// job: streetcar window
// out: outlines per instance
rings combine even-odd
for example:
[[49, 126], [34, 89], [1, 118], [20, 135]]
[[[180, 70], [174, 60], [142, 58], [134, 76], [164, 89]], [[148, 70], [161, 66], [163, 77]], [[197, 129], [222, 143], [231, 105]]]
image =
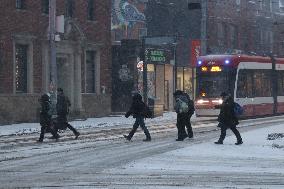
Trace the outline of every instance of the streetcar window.
[[277, 73], [278, 77], [278, 96], [284, 96], [284, 71], [278, 71], [278, 75]]
[[271, 76], [271, 70], [254, 70], [254, 73], [253, 77], [254, 81], [254, 85], [255, 95], [257, 97], [268, 97], [272, 96], [271, 83], [270, 74]]
[[237, 91], [236, 95], [238, 99], [239, 98], [253, 97], [253, 85], [252, 74], [252, 70], [240, 70], [238, 76]]
[[239, 98], [264, 97], [268, 97], [272, 95], [271, 84], [270, 76], [272, 71], [268, 70], [240, 70], [238, 75], [237, 92], [237, 97]]
[[220, 91], [230, 91], [229, 89], [230, 83], [229, 85], [229, 80], [228, 75], [224, 73], [220, 74], [216, 74], [217, 73], [216, 72], [208, 72], [211, 74], [203, 75], [202, 78], [199, 78], [199, 92], [198, 96], [205, 97], [201, 94], [206, 94], [205, 96], [208, 97], [219, 97], [220, 93]]

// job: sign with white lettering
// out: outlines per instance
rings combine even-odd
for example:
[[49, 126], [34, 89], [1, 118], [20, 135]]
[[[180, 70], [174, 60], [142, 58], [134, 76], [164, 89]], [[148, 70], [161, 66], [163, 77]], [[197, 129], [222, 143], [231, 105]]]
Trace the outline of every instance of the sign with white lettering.
[[151, 49], [147, 49], [145, 53], [146, 57], [146, 61], [150, 63], [166, 63], [166, 52], [163, 50]]

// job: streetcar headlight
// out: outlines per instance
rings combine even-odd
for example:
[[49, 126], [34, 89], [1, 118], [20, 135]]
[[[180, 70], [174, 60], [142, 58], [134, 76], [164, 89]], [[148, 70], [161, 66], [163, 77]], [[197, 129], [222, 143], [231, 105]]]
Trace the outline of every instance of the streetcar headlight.
[[219, 100], [212, 100], [213, 103], [222, 104], [223, 102], [223, 100], [221, 99], [217, 99]]
[[207, 100], [199, 99], [201, 100], [197, 100], [197, 104], [209, 103], [209, 101]]

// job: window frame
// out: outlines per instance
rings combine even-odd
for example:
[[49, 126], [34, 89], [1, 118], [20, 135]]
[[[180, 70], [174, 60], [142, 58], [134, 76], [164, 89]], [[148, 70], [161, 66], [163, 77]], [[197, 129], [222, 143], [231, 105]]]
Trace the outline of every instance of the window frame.
[[[237, 98], [246, 98], [265, 97], [271, 97], [272, 95], [271, 73], [271, 69], [240, 69], [238, 74], [237, 89], [237, 95], [236, 93]], [[240, 82], [244, 82], [244, 84], [242, 88], [246, 88], [246, 90], [240, 90]], [[240, 74], [245, 74], [245, 78], [241, 78]], [[240, 94], [240, 92], [242, 92], [245, 94]], [[248, 82], [248, 79], [252, 81]], [[248, 86], [249, 82], [251, 86]], [[267, 86], [265, 88], [264, 84], [265, 85]], [[255, 83], [259, 82], [259, 84]]]
[[[18, 43], [16, 44], [15, 45], [15, 92], [18, 93], [28, 93], [28, 52], [29, 46], [26, 44], [22, 44]], [[23, 70], [25, 71], [20, 72], [18, 77], [17, 78], [18, 66], [20, 68], [19, 70], [25, 69]], [[24, 51], [24, 54], [18, 55], [16, 53], [20, 51]], [[18, 78], [19, 78], [21, 84], [18, 89], [17, 81], [18, 83]], [[22, 58], [18, 61], [17, 60], [18, 58]], [[24, 65], [19, 65], [22, 64]]]
[[48, 15], [49, 13], [49, 0], [42, 0], [41, 3], [41, 9], [42, 13]]
[[74, 16], [75, 1], [73, 0], [65, 0], [65, 17], [68, 18], [73, 18]]
[[16, 0], [15, 2], [16, 4], [15, 5], [16, 9], [21, 10], [26, 9], [26, 1], [24, 0]]
[[284, 96], [284, 70], [277, 70], [277, 84], [278, 82], [277, 90], [278, 88], [277, 92], [277, 96]]
[[[86, 55], [85, 62], [85, 66], [86, 66], [85, 70], [86, 75], [85, 76], [85, 91], [86, 93], [90, 93], [92, 94], [96, 93], [97, 84], [96, 83], [96, 76], [97, 72], [96, 65], [96, 51], [92, 50], [86, 50], [85, 55]], [[89, 83], [89, 82], [91, 78], [92, 83]], [[89, 54], [91, 57], [91, 59], [89, 59]], [[90, 64], [91, 66], [91, 72], [90, 69]], [[88, 74], [91, 73], [91, 76]]]
[[[34, 81], [33, 74], [33, 41], [34, 41], [36, 37], [35, 36], [27, 35], [15, 34], [13, 37], [13, 94], [24, 94], [33, 93], [34, 89], [33, 88], [33, 79]], [[27, 51], [27, 88], [26, 92], [17, 92], [16, 87], [16, 45], [26, 45], [28, 46]]]
[[92, 21], [96, 20], [95, 19], [95, 4], [94, 0], [88, 0], [87, 9], [87, 20]]

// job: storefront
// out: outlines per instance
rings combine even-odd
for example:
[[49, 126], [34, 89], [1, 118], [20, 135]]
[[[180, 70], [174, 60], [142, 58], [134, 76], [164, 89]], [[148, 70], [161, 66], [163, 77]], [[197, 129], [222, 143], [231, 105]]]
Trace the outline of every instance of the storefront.
[[[148, 92], [147, 90], [148, 99], [154, 101], [155, 105], [155, 115], [161, 115], [163, 111], [173, 110], [173, 102], [174, 80], [174, 67], [171, 63], [171, 52], [167, 50], [163, 49], [147, 49], [146, 52], [147, 74], [147, 86]], [[138, 80], [137, 89], [141, 95], [143, 92], [143, 63], [139, 62], [137, 65], [138, 73]]]
[[190, 67], [177, 67], [176, 74], [177, 75], [176, 80], [177, 78], [176, 85], [177, 85], [176, 88], [178, 90], [185, 91], [191, 98], [195, 97], [193, 96], [194, 92], [194, 75], [195, 75], [194, 71], [195, 70]]

